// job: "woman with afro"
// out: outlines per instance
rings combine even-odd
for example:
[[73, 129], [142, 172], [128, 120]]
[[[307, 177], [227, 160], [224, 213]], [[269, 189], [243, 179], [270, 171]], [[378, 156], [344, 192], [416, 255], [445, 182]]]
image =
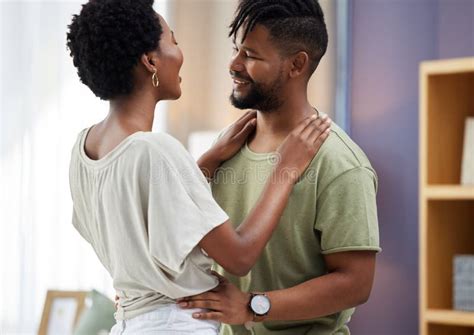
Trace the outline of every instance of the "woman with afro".
[[[212, 148], [201, 157], [197, 164], [179, 142], [168, 134], [151, 132], [156, 104], [160, 101], [178, 99], [181, 95], [179, 71], [183, 62], [183, 56], [174, 35], [163, 18], [153, 10], [153, 0], [91, 0], [82, 6], [80, 14], [74, 15], [67, 36], [67, 45], [81, 81], [99, 98], [110, 102], [107, 118], [80, 132], [72, 151], [70, 166], [70, 185], [73, 202], [73, 225], [85, 240], [89, 243], [112, 278], [118, 299], [115, 325], [111, 334], [218, 334], [220, 323], [192, 318], [193, 310], [179, 309], [176, 299], [216, 289], [220, 278], [210, 271], [213, 260], [238, 277], [245, 275], [255, 263], [277, 224], [294, 185], [324, 141], [329, 122], [314, 118], [306, 119], [284, 142], [278, 151], [280, 158], [275, 165], [273, 173], [253, 210], [235, 231], [226, 214], [213, 199], [208, 182], [222, 162], [231, 158], [240, 148], [256, 127], [256, 112], [248, 112], [228, 128]], [[242, 319], [252, 318], [249, 311]], [[245, 299], [239, 303], [247, 305], [249, 300]]]

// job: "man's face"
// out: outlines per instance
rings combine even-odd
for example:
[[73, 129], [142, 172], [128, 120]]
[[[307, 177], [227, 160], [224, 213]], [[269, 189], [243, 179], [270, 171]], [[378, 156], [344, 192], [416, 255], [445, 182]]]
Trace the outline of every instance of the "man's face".
[[277, 48], [270, 40], [269, 32], [266, 28], [260, 25], [256, 25], [252, 31], [248, 33], [246, 39], [241, 43], [241, 32], [238, 34], [234, 48], [234, 53], [230, 65], [230, 71], [233, 81], [233, 89], [230, 99], [233, 105], [240, 109], [256, 109], [264, 112], [276, 109], [282, 105], [282, 90], [285, 82], [283, 70], [283, 61]]

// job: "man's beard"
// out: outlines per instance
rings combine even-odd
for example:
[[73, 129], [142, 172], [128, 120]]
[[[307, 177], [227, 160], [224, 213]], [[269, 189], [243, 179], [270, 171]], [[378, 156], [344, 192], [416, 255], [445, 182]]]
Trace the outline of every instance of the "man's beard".
[[278, 77], [271, 86], [269, 89], [265, 89], [262, 84], [255, 82], [249, 83], [250, 87], [248, 93], [242, 97], [236, 97], [234, 90], [230, 96], [230, 100], [233, 106], [239, 109], [254, 109], [263, 112], [270, 112], [279, 108], [284, 103], [280, 97], [281, 89], [283, 85], [282, 78], [284, 74], [280, 72]]

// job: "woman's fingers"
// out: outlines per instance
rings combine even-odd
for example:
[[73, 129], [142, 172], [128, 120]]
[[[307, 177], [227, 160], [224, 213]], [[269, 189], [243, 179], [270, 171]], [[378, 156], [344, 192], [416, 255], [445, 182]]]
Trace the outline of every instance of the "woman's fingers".
[[236, 138], [240, 139], [241, 138], [247, 138], [254, 129], [255, 129], [257, 122], [256, 118], [249, 120], [245, 126], [243, 128], [237, 135], [236, 133]]
[[310, 143], [314, 143], [319, 136], [323, 135], [326, 130], [330, 129], [332, 122], [333, 121], [329, 118], [327, 118], [322, 122], [318, 125], [319, 126], [313, 128], [311, 132], [308, 136], [308, 141], [310, 141]]
[[321, 117], [318, 117], [308, 124], [304, 129], [301, 134], [301, 136], [304, 140], [308, 140], [312, 143], [314, 141], [310, 140], [312, 133], [313, 135], [316, 131], [321, 133], [327, 128], [322, 129], [324, 124], [328, 122], [328, 120], [330, 120], [327, 115], [325, 115]]
[[323, 121], [319, 118], [313, 118], [309, 124], [301, 131], [301, 137], [306, 140], [307, 139], [308, 139], [311, 133], [316, 129], [318, 129], [318, 128], [322, 122]]
[[257, 113], [255, 110], [251, 110], [247, 112], [236, 121], [235, 124], [240, 127], [238, 128], [244, 127], [246, 123], [250, 120], [257, 117]]
[[327, 139], [330, 134], [330, 128], [327, 128], [324, 132], [315, 139], [313, 143], [315, 147], [316, 150], [319, 150], [322, 145], [326, 139]]
[[297, 135], [301, 134], [307, 126], [308, 126], [314, 121], [317, 119], [317, 114], [316, 116], [315, 114], [311, 116], [306, 118], [298, 124], [298, 125], [293, 131], [294, 134]]

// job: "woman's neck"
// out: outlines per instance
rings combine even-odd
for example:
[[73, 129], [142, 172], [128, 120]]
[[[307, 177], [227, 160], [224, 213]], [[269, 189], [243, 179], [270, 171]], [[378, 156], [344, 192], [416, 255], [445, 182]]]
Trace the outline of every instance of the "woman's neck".
[[142, 92], [122, 98], [118, 98], [110, 101], [109, 114], [101, 123], [105, 126], [117, 126], [127, 132], [146, 131], [151, 131], [153, 125], [155, 108], [157, 103], [156, 99], [151, 93]]

